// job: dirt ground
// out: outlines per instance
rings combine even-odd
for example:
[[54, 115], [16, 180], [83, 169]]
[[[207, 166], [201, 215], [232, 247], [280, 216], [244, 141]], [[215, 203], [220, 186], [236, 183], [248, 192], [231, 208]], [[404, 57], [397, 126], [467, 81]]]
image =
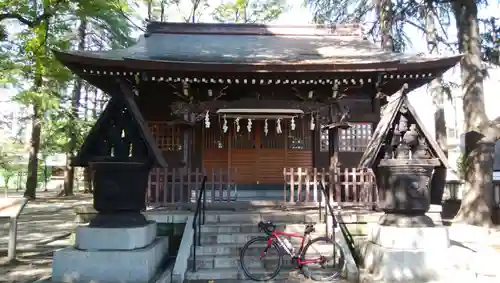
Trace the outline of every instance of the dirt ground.
[[13, 263], [6, 263], [9, 225], [6, 220], [0, 220], [0, 283], [13, 282], [33, 282], [50, 276], [51, 272], [52, 255], [54, 250], [68, 246], [71, 242], [70, 236], [74, 228], [74, 223], [75, 215], [72, 209], [78, 205], [91, 203], [91, 195], [87, 195], [79, 194], [73, 197], [63, 198], [53, 197], [54, 192], [39, 193], [37, 200], [28, 202], [19, 219], [18, 224], [17, 261]]

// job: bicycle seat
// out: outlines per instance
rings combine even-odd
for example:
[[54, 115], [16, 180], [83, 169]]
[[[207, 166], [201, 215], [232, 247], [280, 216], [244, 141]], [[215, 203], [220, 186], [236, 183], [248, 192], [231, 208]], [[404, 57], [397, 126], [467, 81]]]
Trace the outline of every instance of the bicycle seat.
[[313, 224], [309, 224], [305, 226], [304, 234], [309, 234], [315, 232], [315, 229]]
[[269, 234], [273, 233], [277, 226], [270, 221], [266, 222], [260, 221], [258, 224], [259, 229], [267, 234]]

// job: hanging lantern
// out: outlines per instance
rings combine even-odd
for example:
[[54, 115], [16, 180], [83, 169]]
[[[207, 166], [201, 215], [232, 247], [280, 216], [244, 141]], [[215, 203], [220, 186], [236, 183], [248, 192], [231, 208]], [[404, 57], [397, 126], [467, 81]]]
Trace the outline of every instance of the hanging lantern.
[[226, 117], [226, 115], [223, 116], [223, 122], [224, 120], [223, 125], [223, 127], [222, 128], [224, 133], [227, 133], [228, 129], [228, 123]]
[[315, 126], [316, 126], [315, 124], [314, 117], [315, 116], [311, 115], [310, 125], [310, 129], [311, 131], [315, 130]]
[[281, 118], [278, 118], [276, 122], [276, 132], [279, 134], [283, 133], [282, 132], [281, 125]]
[[247, 131], [250, 133], [252, 129], [252, 121], [249, 117], [247, 125]]
[[210, 128], [210, 123], [209, 112], [207, 109], [205, 117], [205, 128]]
[[293, 116], [291, 119], [291, 126], [290, 124], [291, 128], [290, 127], [291, 131], [294, 131], [296, 127], [295, 121]]
[[268, 119], [265, 119], [264, 128], [264, 132], [266, 137], [268, 134]]
[[240, 130], [240, 126], [239, 122], [240, 118], [239, 117], [235, 119], [236, 128], [236, 132], [239, 132]]

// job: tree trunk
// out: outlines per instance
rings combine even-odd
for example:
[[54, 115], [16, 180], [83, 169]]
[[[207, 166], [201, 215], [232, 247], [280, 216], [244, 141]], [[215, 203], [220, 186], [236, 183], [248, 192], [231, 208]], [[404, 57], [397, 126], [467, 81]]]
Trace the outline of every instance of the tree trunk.
[[[26, 186], [26, 189], [24, 193], [24, 197], [31, 199], [36, 199], [36, 190], [38, 181], [37, 177], [38, 169], [38, 156], [40, 148], [41, 126], [41, 119], [42, 114], [39, 107], [38, 102], [35, 101], [32, 106], [32, 110], [33, 112], [31, 121], [32, 123], [32, 128], [30, 140], [30, 146], [28, 166]], [[40, 74], [36, 74], [34, 86], [38, 91], [42, 85], [42, 79]]]
[[149, 0], [147, 4], [147, 19], [148, 21], [152, 21], [153, 20], [152, 18], [153, 6], [152, 8], [153, 4], [153, 0]]
[[[64, 196], [70, 196], [74, 194], [74, 178], [75, 172], [74, 168], [71, 164], [71, 162], [77, 149], [77, 138], [78, 140], [77, 132], [77, 128], [76, 123], [77, 123], [80, 105], [80, 101], [82, 88], [82, 81], [78, 76], [75, 80], [73, 92], [71, 112], [69, 122], [69, 147], [68, 151], [66, 155], [66, 163], [64, 185]], [[87, 21], [83, 16], [80, 20], [80, 24], [78, 30], [79, 38], [78, 51], [85, 51], [85, 41], [86, 35]]]
[[394, 44], [392, 35], [393, 13], [392, 0], [377, 0], [376, 7], [379, 18], [380, 25], [381, 41], [381, 47], [385, 50], [390, 51], [394, 51]]
[[[447, 135], [447, 131], [445, 119], [445, 111], [444, 107], [445, 99], [445, 95], [443, 87], [443, 80], [441, 76], [434, 79], [429, 85], [428, 91], [433, 99], [433, 104], [435, 108], [434, 117], [435, 137], [439, 146], [447, 156], [448, 154]], [[435, 55], [439, 55], [438, 43], [437, 43], [436, 12], [432, 0], [426, 0], [425, 18], [426, 36], [428, 50], [429, 54]], [[443, 194], [446, 182], [446, 178], [447, 172], [446, 168], [437, 168], [432, 178], [431, 203], [436, 204], [441, 204]]]
[[459, 0], [452, 3], [455, 16], [458, 33], [459, 50], [464, 56], [461, 65], [461, 73], [463, 97], [464, 126], [465, 138], [465, 190], [460, 209], [455, 219], [468, 224], [480, 226], [492, 226], [492, 212], [493, 166], [494, 144], [496, 137], [487, 136], [485, 126], [489, 124], [485, 109], [483, 87], [484, 72], [481, 59], [480, 37], [477, 16], [477, 3], [473, 0]]

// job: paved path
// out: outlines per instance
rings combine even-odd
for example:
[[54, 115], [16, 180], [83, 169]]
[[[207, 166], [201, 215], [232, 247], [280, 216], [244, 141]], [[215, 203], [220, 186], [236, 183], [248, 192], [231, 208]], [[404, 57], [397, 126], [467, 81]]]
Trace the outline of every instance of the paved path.
[[54, 198], [46, 193], [41, 193], [36, 201], [32, 201], [28, 202], [19, 219], [18, 226], [18, 241], [17, 248], [18, 262], [7, 265], [5, 261], [7, 253], [8, 233], [8, 224], [6, 221], [0, 222], [0, 283], [13, 282], [32, 282], [44, 277], [49, 276], [51, 272], [52, 252], [57, 249], [68, 246], [71, 242], [70, 235], [74, 228], [74, 223], [75, 215], [72, 208], [77, 205], [91, 203], [91, 195], [79, 195], [69, 198]]
[[[7, 253], [8, 231], [8, 224], [0, 222], [0, 283], [8, 283], [19, 282], [26, 283], [50, 276], [51, 271], [52, 251], [70, 245], [72, 241], [69, 236], [74, 229], [74, 216], [73, 208], [78, 205], [91, 203], [91, 195], [79, 195], [69, 198], [56, 198], [50, 197], [51, 193], [39, 193], [40, 199], [28, 203], [20, 217], [18, 227], [18, 262], [11, 265], [1, 264]], [[450, 236], [454, 241], [450, 251], [450, 259], [459, 270], [474, 270], [476, 275], [474, 282], [498, 282], [493, 273], [498, 274], [498, 262], [500, 262], [500, 253], [488, 247], [495, 246], [500, 247], [500, 229], [486, 233], [483, 240], [478, 240], [477, 236], [480, 232], [467, 229], [468, 232], [452, 229]], [[457, 243], [467, 242], [467, 239], [458, 239], [465, 234], [474, 235], [472, 241], [464, 247]]]

